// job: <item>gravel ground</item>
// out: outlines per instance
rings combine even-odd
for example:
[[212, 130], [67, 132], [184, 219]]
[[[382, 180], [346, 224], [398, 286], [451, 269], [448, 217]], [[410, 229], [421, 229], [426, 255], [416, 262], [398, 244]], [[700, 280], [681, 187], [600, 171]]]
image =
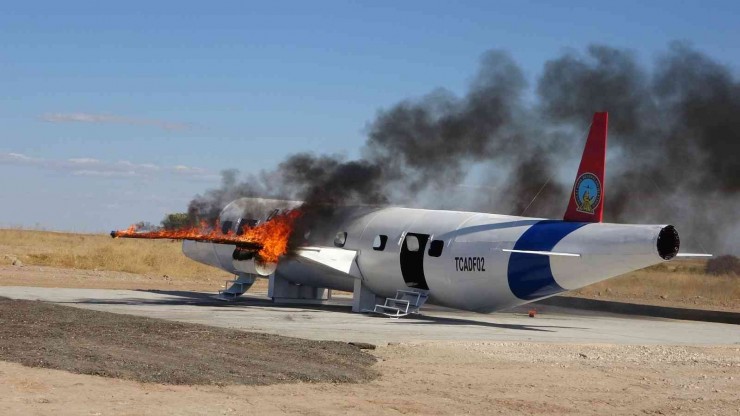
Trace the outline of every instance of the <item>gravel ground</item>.
[[[0, 415], [11, 414], [99, 415], [220, 414], [436, 415], [481, 414], [528, 415], [614, 414], [681, 415], [740, 415], [740, 345], [711, 346], [631, 345], [515, 342], [426, 342], [393, 344], [370, 351], [371, 356], [343, 343], [316, 342], [171, 322], [162, 327], [157, 320], [76, 309], [36, 302], [15, 303], [0, 299]], [[143, 277], [93, 272], [88, 276], [73, 270], [23, 267], [5, 271], [0, 266], [0, 284], [87, 287], [148, 287]], [[176, 281], [164, 280], [170, 288], [183, 290]], [[86, 375], [53, 369], [57, 367]], [[363, 383], [336, 383], [355, 380]], [[18, 363], [43, 366], [33, 368]], [[163, 284], [152, 280], [152, 287]]]
[[433, 342], [382, 346], [371, 352], [380, 360], [375, 366], [382, 376], [367, 383], [293, 383], [263, 386], [166, 386], [67, 373], [62, 371], [25, 367], [0, 361], [0, 414], [110, 415], [203, 414], [397, 415], [459, 415], [463, 414], [542, 415], [740, 415], [740, 346], [705, 347], [545, 344], [518, 342]]
[[27, 366], [60, 369], [76, 373], [89, 374], [147, 382], [171, 384], [236, 384], [259, 385], [289, 382], [358, 382], [373, 379], [377, 374], [371, 367], [376, 362], [373, 356], [345, 343], [330, 341], [315, 341], [265, 334], [259, 334], [206, 326], [87, 310], [41, 302], [0, 298], [0, 360], [19, 363]]

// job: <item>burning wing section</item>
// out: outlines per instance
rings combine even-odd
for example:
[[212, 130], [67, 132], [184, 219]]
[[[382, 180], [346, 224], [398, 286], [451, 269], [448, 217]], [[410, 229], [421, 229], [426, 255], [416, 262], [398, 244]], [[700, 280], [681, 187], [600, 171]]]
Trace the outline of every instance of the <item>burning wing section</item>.
[[134, 225], [128, 229], [110, 232], [113, 238], [162, 239], [183, 240], [183, 253], [194, 260], [237, 274], [255, 274], [267, 276], [275, 272], [279, 258], [286, 253], [295, 222], [301, 213], [297, 208], [301, 201], [287, 201], [256, 198], [241, 198], [227, 205], [223, 210], [215, 223], [201, 222], [199, 226], [192, 226], [176, 230], [162, 229], [140, 232]]

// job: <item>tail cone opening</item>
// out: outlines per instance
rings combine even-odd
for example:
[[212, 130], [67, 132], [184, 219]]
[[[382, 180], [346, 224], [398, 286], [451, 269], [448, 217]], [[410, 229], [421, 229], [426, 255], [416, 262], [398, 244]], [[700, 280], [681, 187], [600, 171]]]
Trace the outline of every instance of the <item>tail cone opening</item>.
[[661, 230], [658, 236], [657, 243], [658, 255], [665, 260], [670, 260], [678, 254], [680, 243], [679, 235], [674, 226], [668, 225]]

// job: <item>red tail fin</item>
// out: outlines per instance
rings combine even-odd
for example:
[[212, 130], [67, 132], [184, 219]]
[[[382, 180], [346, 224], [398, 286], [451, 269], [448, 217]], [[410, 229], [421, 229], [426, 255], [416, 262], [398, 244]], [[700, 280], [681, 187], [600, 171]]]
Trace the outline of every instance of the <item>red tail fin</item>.
[[603, 217], [605, 162], [607, 136], [608, 112], [598, 112], [594, 114], [588, 137], [567, 210], [564, 216], [564, 221], [583, 222], [601, 222]]

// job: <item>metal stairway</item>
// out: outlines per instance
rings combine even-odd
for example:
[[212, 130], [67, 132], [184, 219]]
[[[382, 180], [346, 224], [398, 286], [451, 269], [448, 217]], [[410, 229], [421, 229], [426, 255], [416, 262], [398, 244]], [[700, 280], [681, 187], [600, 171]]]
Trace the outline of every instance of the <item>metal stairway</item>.
[[428, 291], [424, 290], [398, 290], [394, 298], [386, 298], [385, 303], [375, 305], [373, 312], [387, 316], [391, 318], [399, 318], [414, 313], [418, 313], [419, 309], [428, 299]]
[[232, 301], [234, 300], [246, 292], [253, 284], [256, 279], [254, 275], [248, 275], [244, 276], [238, 276], [237, 279], [225, 281], [224, 289], [218, 291], [217, 299], [225, 301]]

